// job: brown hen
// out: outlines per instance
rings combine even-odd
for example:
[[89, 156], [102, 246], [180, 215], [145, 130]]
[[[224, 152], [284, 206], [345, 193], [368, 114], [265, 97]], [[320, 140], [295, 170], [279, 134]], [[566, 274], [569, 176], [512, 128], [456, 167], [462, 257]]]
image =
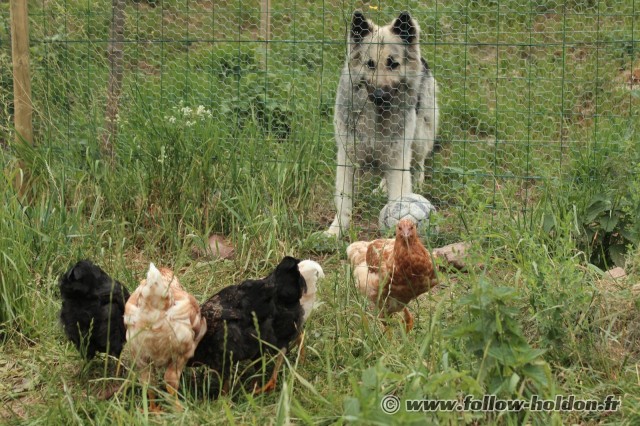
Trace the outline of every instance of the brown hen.
[[[200, 308], [194, 297], [185, 291], [172, 271], [166, 268], [157, 269], [151, 262], [146, 278], [126, 302], [124, 320], [127, 327], [126, 337], [137, 367], [140, 369], [141, 380], [148, 384], [155, 375], [153, 369], [165, 369], [164, 378], [168, 392], [173, 396], [176, 407], [180, 408], [177, 398], [177, 391], [182, 371], [187, 362], [194, 354], [196, 348], [206, 331], [206, 320], [200, 315]], [[148, 390], [150, 411], [159, 411], [154, 401], [153, 391]]]
[[437, 284], [435, 270], [430, 253], [424, 246], [418, 236], [415, 223], [409, 219], [402, 219], [397, 226], [395, 239], [380, 239], [372, 241], [360, 241], [352, 243], [347, 249], [347, 255], [353, 267], [353, 274], [358, 288], [371, 302], [379, 307], [381, 316], [388, 316], [403, 309], [407, 332], [413, 328], [413, 316], [406, 306], [409, 302], [424, 293]]

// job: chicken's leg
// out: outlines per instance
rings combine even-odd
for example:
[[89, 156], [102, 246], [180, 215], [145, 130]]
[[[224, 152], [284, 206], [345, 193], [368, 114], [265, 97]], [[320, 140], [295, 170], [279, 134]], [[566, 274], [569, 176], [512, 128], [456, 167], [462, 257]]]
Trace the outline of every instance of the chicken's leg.
[[220, 395], [222, 396], [226, 396], [229, 394], [230, 386], [230, 379], [226, 378], [222, 381], [222, 386], [220, 391]]
[[179, 401], [178, 396], [179, 381], [183, 367], [179, 362], [170, 363], [165, 372], [164, 378], [167, 390], [167, 391], [172, 397], [174, 406], [177, 411], [182, 411], [182, 407]]
[[156, 413], [162, 411], [159, 405], [156, 404], [155, 397], [155, 392], [153, 391], [151, 386], [152, 368], [150, 365], [148, 365], [141, 369], [140, 377], [140, 381], [147, 386], [147, 396], [149, 407], [149, 411]]
[[414, 318], [412, 314], [408, 309], [406, 306], [403, 310], [404, 314], [404, 318], [406, 327], [406, 331], [407, 333], [411, 331], [413, 329], [414, 325]]
[[257, 395], [263, 393], [269, 392], [274, 390], [276, 386], [278, 373], [281, 367], [284, 360], [285, 352], [281, 349], [278, 354], [276, 361], [276, 366], [275, 364], [274, 370], [270, 379], [263, 387], [257, 390], [254, 390], [254, 395]]
[[[97, 397], [101, 400], [106, 400], [110, 398], [115, 394], [121, 392], [128, 382], [124, 381], [121, 383], [116, 382], [114, 383], [108, 382], [103, 387], [98, 393]], [[122, 377], [121, 373], [125, 367], [122, 366], [121, 359], [118, 357], [116, 366], [115, 377], [120, 378]]]
[[298, 336], [295, 343], [298, 348], [299, 357], [299, 361], [301, 364], [304, 362], [305, 356], [305, 348], [304, 343], [305, 333], [303, 330]]
[[156, 396], [154, 391], [149, 387], [147, 391], [147, 396], [149, 403], [149, 412], [158, 413], [162, 412], [162, 409], [159, 404], [157, 404], [155, 400]]

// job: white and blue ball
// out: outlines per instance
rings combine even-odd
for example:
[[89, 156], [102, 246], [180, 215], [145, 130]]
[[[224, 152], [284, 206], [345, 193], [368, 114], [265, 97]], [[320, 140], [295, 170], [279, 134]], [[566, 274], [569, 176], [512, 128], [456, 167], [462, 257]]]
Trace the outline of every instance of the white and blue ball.
[[394, 231], [398, 222], [402, 219], [407, 218], [411, 219], [417, 224], [419, 233], [424, 234], [428, 232], [435, 232], [435, 229], [430, 229], [432, 214], [437, 211], [430, 201], [418, 194], [410, 194], [404, 196], [399, 199], [388, 202], [383, 208], [379, 215], [379, 227], [381, 231]]

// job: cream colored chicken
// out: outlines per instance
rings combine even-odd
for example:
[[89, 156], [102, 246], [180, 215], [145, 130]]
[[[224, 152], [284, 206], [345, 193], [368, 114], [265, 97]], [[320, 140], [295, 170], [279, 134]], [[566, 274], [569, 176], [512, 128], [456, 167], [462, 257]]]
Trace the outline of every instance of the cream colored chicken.
[[[181, 373], [188, 360], [193, 356], [196, 348], [206, 331], [206, 321], [200, 314], [200, 308], [195, 298], [183, 289], [174, 273], [170, 269], [164, 268], [157, 269], [151, 262], [146, 278], [126, 302], [124, 319], [127, 327], [126, 336], [135, 364], [140, 370], [140, 379], [148, 385], [155, 376], [155, 369], [165, 370], [164, 377], [167, 391], [175, 398], [174, 402], [177, 408], [181, 407], [176, 397]], [[151, 411], [160, 411], [155, 402], [153, 392], [149, 389], [149, 407]]]

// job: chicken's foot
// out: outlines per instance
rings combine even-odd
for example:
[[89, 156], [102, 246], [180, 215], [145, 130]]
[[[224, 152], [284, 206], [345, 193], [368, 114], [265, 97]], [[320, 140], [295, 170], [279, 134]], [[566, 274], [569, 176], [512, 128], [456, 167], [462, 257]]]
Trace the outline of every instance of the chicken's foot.
[[280, 350], [277, 357], [276, 362], [276, 366], [275, 364], [274, 370], [270, 379], [261, 389], [254, 390], [253, 394], [256, 395], [273, 391], [276, 387], [278, 374], [284, 360], [285, 354], [283, 350]]
[[299, 360], [300, 364], [304, 363], [305, 355], [305, 348], [304, 343], [305, 337], [305, 333], [303, 330], [298, 336], [295, 343], [298, 348]]
[[407, 307], [404, 307], [403, 311], [404, 313], [404, 319], [407, 333], [411, 331], [413, 329], [414, 325], [414, 318], [413, 314], [409, 311]]

